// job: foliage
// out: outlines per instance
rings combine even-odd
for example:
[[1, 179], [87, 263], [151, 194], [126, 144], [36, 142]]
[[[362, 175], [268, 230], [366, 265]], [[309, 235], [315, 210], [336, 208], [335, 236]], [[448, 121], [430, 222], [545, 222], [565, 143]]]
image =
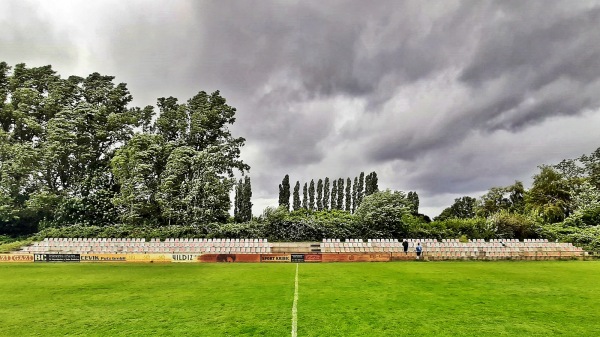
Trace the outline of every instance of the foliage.
[[297, 210], [301, 208], [300, 195], [300, 185], [299, 181], [297, 181], [294, 188], [293, 195], [293, 210]]
[[569, 216], [572, 211], [571, 202], [571, 195], [569, 191], [569, 187], [565, 178], [556, 170], [549, 166], [540, 166], [541, 172], [534, 176], [533, 187], [526, 193], [526, 197], [527, 208], [539, 214], [545, 221], [550, 223], [559, 222]]
[[285, 206], [289, 211], [290, 201], [290, 190], [289, 175], [286, 174], [282, 181], [282, 182], [279, 186], [279, 206]]
[[365, 197], [356, 212], [357, 221], [360, 225], [360, 236], [366, 238], [393, 238], [406, 237], [410, 226], [402, 220], [404, 215], [410, 214], [411, 204], [404, 192], [387, 190], [382, 192], [376, 192]]

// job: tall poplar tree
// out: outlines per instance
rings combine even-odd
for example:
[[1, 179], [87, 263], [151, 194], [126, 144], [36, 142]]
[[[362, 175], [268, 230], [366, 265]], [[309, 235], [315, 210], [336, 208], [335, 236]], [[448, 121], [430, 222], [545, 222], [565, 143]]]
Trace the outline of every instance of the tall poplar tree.
[[336, 203], [337, 209], [342, 210], [344, 209], [344, 179], [340, 178], [339, 178], [337, 182], [338, 191], [337, 192], [337, 205]]
[[241, 216], [241, 221], [252, 221], [252, 207], [253, 205], [251, 201], [252, 194], [251, 185], [251, 180], [249, 176], [245, 176], [241, 191], [242, 191], [240, 204]]
[[315, 208], [315, 184], [313, 179], [311, 179], [311, 180], [308, 191], [309, 195], [309, 210], [314, 210]]
[[354, 213], [357, 207], [358, 199], [358, 177], [355, 177], [354, 180], [352, 190], [352, 207], [351, 212]]
[[330, 195], [330, 181], [328, 177], [326, 177], [324, 181], [323, 192], [323, 208], [324, 210], [328, 210], [329, 209]]
[[349, 212], [351, 212], [352, 203], [351, 188], [352, 182], [350, 178], [348, 177], [346, 181], [345, 194], [345, 210]]
[[307, 187], [307, 183], [305, 183], [303, 187], [303, 199], [302, 206], [304, 209], [308, 209], [308, 196]]
[[337, 184], [337, 180], [333, 179], [332, 181], [331, 198], [331, 203], [330, 201], [331, 207], [330, 205], [331, 210], [338, 209], [337, 204], [337, 190], [338, 192]]
[[417, 193], [418, 192], [409, 191], [407, 195], [407, 198], [411, 205], [411, 213], [414, 215], [418, 214], [419, 204], [419, 197]]
[[318, 212], [323, 210], [323, 183], [322, 179], [319, 179], [317, 185], [317, 198], [316, 203]]
[[280, 186], [280, 192], [281, 198], [279, 206], [284, 206], [288, 211], [290, 207], [290, 197], [291, 193], [290, 192], [289, 175], [286, 174]]
[[378, 180], [377, 173], [373, 171], [371, 174], [371, 194], [375, 193], [379, 191], [378, 184]]
[[365, 197], [371, 194], [372, 194], [371, 186], [372, 188], [371, 181], [371, 175], [369, 172], [365, 178], [365, 186], [364, 195]]
[[299, 181], [297, 181], [294, 188], [293, 197], [293, 210], [298, 210], [301, 208], [300, 193], [300, 185]]
[[357, 207], [360, 206], [361, 203], [363, 199], [365, 193], [364, 189], [365, 181], [365, 177], [364, 172], [361, 172], [359, 176], [358, 186], [357, 193]]
[[242, 222], [241, 217], [242, 219], [241, 211], [242, 213], [242, 203], [243, 187], [243, 183], [241, 178], [240, 178], [236, 185], [235, 189], [234, 206], [234, 218], [235, 222]]

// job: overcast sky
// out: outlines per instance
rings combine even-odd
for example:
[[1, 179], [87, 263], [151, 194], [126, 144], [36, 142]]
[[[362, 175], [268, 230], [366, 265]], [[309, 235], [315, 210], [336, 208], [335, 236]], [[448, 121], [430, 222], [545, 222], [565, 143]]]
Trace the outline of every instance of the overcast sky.
[[24, 62], [30, 66], [51, 65], [63, 78], [72, 75], [85, 76], [93, 72], [116, 76], [116, 82], [126, 82], [137, 106], [154, 105], [157, 98], [173, 96], [185, 101], [199, 91], [219, 91], [238, 112], [233, 134], [247, 139], [241, 155], [250, 168], [255, 216], [266, 206], [277, 204], [278, 185], [286, 173], [292, 182], [322, 178], [355, 177], [361, 172], [377, 171], [380, 189], [416, 190], [421, 198], [421, 212], [434, 216], [463, 194], [478, 197], [492, 186], [506, 186], [520, 179], [528, 188], [538, 166], [588, 154], [600, 146], [600, 18], [600, 1], [277, 1], [45, 1], [1, 0], [0, 5], [0, 60], [13, 65]]

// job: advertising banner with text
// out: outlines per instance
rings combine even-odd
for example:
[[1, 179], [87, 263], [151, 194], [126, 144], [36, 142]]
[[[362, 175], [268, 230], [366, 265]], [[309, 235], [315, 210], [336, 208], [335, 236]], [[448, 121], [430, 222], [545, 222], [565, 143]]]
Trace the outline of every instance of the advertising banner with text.
[[172, 262], [177, 263], [189, 263], [200, 262], [200, 254], [172, 254], [171, 257]]
[[168, 263], [172, 262], [171, 254], [126, 254], [126, 262], [139, 263]]
[[199, 257], [200, 262], [228, 262], [249, 263], [256, 263], [260, 262], [260, 254], [204, 254]]
[[126, 255], [120, 254], [83, 254], [80, 256], [81, 262], [126, 262]]
[[34, 254], [34, 262], [80, 262], [80, 254]]
[[34, 256], [31, 254], [0, 254], [0, 263], [25, 263], [34, 262]]
[[[262, 253], [260, 262], [291, 262], [291, 256], [288, 254], [263, 254]], [[302, 254], [295, 254], [298, 255], [304, 255]]]
[[322, 254], [322, 261], [325, 262], [386, 262], [390, 261], [390, 253], [348, 253], [346, 254]]

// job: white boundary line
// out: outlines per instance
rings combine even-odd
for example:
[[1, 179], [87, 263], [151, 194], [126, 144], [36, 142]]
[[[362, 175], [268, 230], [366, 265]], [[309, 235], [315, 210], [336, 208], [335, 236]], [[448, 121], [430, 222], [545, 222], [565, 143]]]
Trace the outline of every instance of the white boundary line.
[[292, 327], [291, 336], [293, 337], [297, 337], [297, 313], [298, 291], [298, 268], [299, 264], [297, 262], [296, 266], [295, 283], [295, 288], [293, 304], [292, 309]]

